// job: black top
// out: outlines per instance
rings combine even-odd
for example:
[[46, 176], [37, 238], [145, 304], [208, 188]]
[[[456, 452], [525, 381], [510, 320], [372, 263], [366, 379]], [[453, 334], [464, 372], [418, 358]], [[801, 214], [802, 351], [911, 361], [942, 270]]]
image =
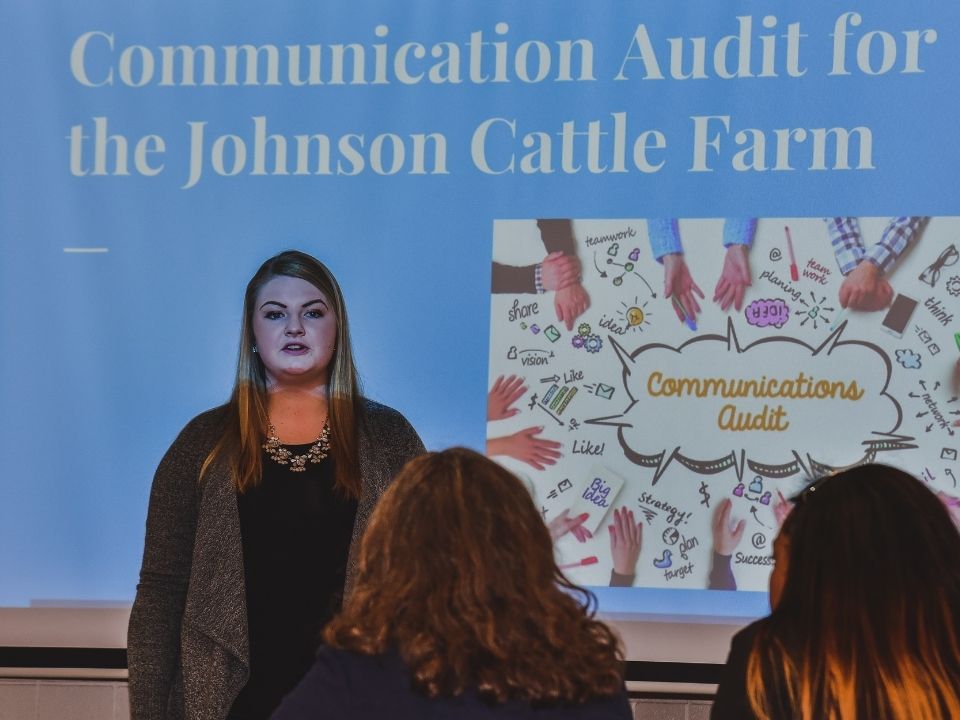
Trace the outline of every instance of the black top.
[[412, 688], [410, 671], [397, 653], [371, 656], [323, 646], [318, 653], [315, 664], [297, 688], [285, 698], [271, 720], [385, 720], [420, 720], [424, 718], [439, 720], [631, 720], [633, 716], [625, 688], [615, 695], [596, 698], [583, 704], [538, 706], [515, 700], [500, 704], [491, 704], [480, 698], [476, 692], [468, 691], [458, 697], [429, 699]]
[[[711, 720], [756, 720], [757, 716], [752, 710], [747, 695], [747, 666], [757, 633], [769, 618], [761, 618], [740, 631], [732, 638], [730, 651], [720, 680], [710, 716]], [[772, 683], [769, 678], [766, 686], [767, 700], [771, 706], [771, 720], [788, 720], [799, 715], [791, 708], [785, 692], [783, 682]]]
[[[293, 472], [264, 453], [261, 483], [237, 496], [243, 549], [250, 659], [250, 678], [231, 708], [230, 720], [266, 720], [285, 694], [292, 689], [312, 665], [324, 626], [341, 607], [347, 559], [358, 504], [334, 488], [334, 464], [331, 456], [318, 463], [308, 463], [304, 472]], [[286, 446], [296, 455], [306, 453], [311, 444]]]
[[732, 639], [731, 646], [720, 680], [710, 715], [711, 720], [755, 720], [756, 716], [750, 707], [746, 689], [746, 673], [748, 660], [758, 626], [756, 621], [737, 633]]

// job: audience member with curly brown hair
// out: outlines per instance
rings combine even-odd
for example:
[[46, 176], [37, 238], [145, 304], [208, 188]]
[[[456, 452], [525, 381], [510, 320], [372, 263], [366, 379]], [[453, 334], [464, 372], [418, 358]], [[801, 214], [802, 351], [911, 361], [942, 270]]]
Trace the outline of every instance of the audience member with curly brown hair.
[[384, 495], [370, 521], [361, 546], [357, 579], [340, 615], [325, 628], [325, 641], [313, 668], [275, 713], [274, 720], [308, 718], [456, 718], [627, 719], [632, 717], [622, 678], [622, 653], [612, 631], [592, 617], [590, 593], [570, 583], [556, 567], [550, 535], [527, 490], [517, 478], [482, 455], [462, 448], [422, 455], [407, 464]]

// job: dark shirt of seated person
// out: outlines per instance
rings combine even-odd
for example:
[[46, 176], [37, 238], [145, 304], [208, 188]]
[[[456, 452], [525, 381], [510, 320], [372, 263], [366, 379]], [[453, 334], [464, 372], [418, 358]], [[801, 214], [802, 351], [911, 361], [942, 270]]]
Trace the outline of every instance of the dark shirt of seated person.
[[550, 534], [524, 485], [507, 471], [478, 453], [458, 448], [422, 456], [406, 465], [374, 510], [361, 545], [356, 581], [341, 613], [323, 631], [326, 643], [311, 670], [274, 713], [273, 720], [327, 719], [503, 719], [507, 718], [627, 720], [632, 717], [622, 678], [622, 652], [613, 631], [592, 617], [592, 596], [569, 582], [556, 566]]
[[714, 720], [766, 718], [808, 720], [943, 720], [960, 718], [960, 536], [942, 502], [924, 484], [900, 470], [880, 465], [863, 465], [816, 481], [799, 495], [774, 544], [775, 565], [770, 581], [771, 614], [735, 635], [710, 717]]

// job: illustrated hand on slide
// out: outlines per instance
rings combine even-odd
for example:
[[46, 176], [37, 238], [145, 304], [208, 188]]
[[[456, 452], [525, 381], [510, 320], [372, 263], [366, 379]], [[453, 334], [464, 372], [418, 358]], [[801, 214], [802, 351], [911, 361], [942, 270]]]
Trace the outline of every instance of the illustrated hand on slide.
[[[694, 321], [701, 308], [695, 296], [704, 299], [704, 294], [691, 277], [689, 270], [682, 254], [676, 253], [670, 253], [663, 256], [664, 274], [664, 295], [668, 298], [675, 297], [682, 305], [690, 316], [689, 320]], [[680, 320], [685, 321], [676, 305], [674, 308]]]
[[960, 498], [952, 496], [942, 491], [938, 491], [937, 496], [945, 506], [959, 532], [960, 530]]
[[778, 489], [778, 499], [773, 506], [773, 511], [778, 528], [782, 526], [787, 517], [793, 509], [793, 503], [786, 499]]
[[567, 330], [572, 330], [574, 321], [589, 308], [590, 303], [589, 296], [579, 282], [575, 282], [556, 291], [554, 297], [555, 308], [558, 321], [565, 323]]
[[624, 508], [614, 510], [614, 522], [609, 527], [611, 554], [613, 561], [613, 570], [620, 575], [634, 575], [642, 544], [642, 523], [636, 522], [633, 512], [624, 507]]
[[487, 421], [493, 421], [508, 418], [513, 416], [521, 411], [517, 408], [510, 407], [526, 392], [527, 387], [523, 385], [524, 379], [513, 375], [506, 378], [501, 374], [497, 379], [488, 394]]
[[719, 555], [731, 556], [744, 535], [746, 519], [740, 519], [734, 526], [731, 522], [732, 501], [727, 497], [718, 505], [714, 515], [712, 526], [713, 544], [714, 551]]
[[486, 454], [490, 456], [499, 455], [508, 456], [528, 464], [538, 470], [543, 470], [545, 465], [554, 465], [561, 454], [557, 451], [562, 445], [558, 442], [552, 441], [538, 436], [543, 430], [542, 426], [529, 427], [507, 436], [489, 439], [486, 445]]
[[886, 308], [891, 302], [893, 295], [893, 289], [887, 280], [883, 278], [879, 267], [871, 261], [864, 259], [846, 277], [839, 290], [839, 301], [842, 307], [865, 311], [877, 311]]
[[592, 534], [585, 528], [581, 526], [589, 517], [589, 513], [584, 513], [572, 518], [568, 517], [569, 509], [566, 509], [551, 521], [547, 525], [551, 538], [555, 542], [568, 532], [571, 532], [578, 541], [582, 543], [591, 538]]
[[555, 291], [580, 281], [580, 261], [575, 257], [558, 251], [548, 254], [541, 264], [541, 284], [546, 291]]
[[713, 299], [725, 312], [732, 304], [737, 311], [741, 311], [746, 288], [751, 285], [751, 275], [747, 249], [745, 245], [733, 244], [728, 247], [725, 256], [723, 267], [715, 289]]

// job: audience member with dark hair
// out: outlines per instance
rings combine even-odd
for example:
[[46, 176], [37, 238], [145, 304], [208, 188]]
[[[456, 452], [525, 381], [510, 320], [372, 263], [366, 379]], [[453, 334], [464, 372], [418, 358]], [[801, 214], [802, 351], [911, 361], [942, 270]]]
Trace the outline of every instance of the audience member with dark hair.
[[591, 616], [592, 596], [566, 579], [556, 565], [550, 535], [526, 488], [516, 477], [478, 453], [463, 448], [423, 455], [407, 464], [374, 510], [361, 545], [356, 581], [340, 615], [327, 626], [324, 635], [328, 646], [321, 648], [313, 668], [273, 715], [274, 720], [309, 718], [458, 718], [627, 719], [632, 717], [621, 674], [623, 656], [611, 630]]
[[818, 720], [944, 720], [960, 717], [960, 536], [942, 502], [918, 480], [895, 468], [866, 464], [817, 481], [799, 495], [774, 544], [776, 563], [770, 582], [771, 614], [735, 635], [711, 716], [715, 720], [754, 718]]

